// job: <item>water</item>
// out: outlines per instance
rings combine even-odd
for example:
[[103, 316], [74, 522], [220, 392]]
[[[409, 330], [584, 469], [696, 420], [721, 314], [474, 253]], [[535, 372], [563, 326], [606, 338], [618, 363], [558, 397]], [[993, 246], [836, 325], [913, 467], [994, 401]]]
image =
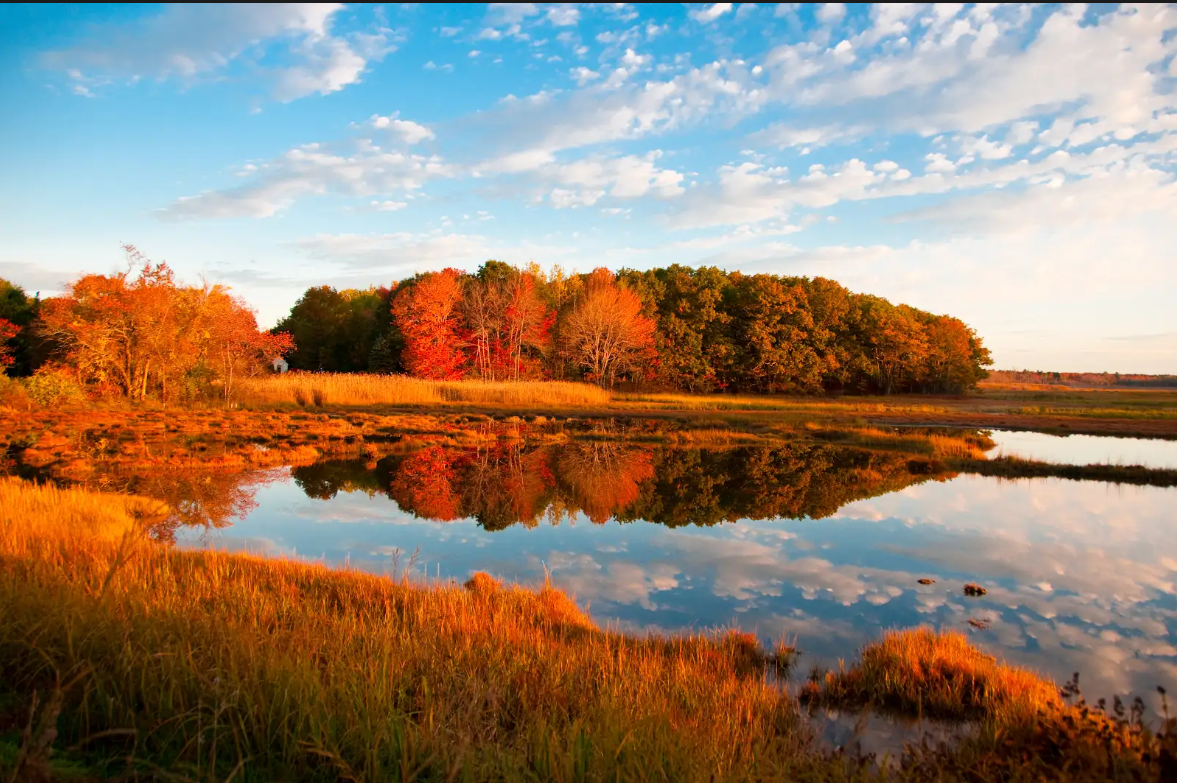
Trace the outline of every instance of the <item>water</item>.
[[988, 456], [1008, 455], [1054, 463], [1079, 465], [1100, 464], [1137, 465], [1150, 468], [1177, 469], [1177, 440], [1144, 439], [1082, 435], [1059, 436], [1033, 432], [996, 431], [990, 436], [997, 446]]
[[[176, 533], [181, 544], [309, 558], [381, 573], [402, 573], [411, 565], [416, 578], [465, 580], [474, 570], [533, 585], [548, 573], [603, 625], [633, 631], [677, 631], [737, 625], [770, 641], [786, 637], [804, 651], [801, 668], [853, 659], [857, 648], [887, 629], [922, 625], [962, 630], [989, 652], [1065, 681], [1077, 670], [1087, 698], [1140, 694], [1155, 705], [1155, 686], [1177, 687], [1177, 528], [1173, 513], [1177, 490], [1058, 480], [1006, 480], [938, 473], [919, 457], [824, 445], [720, 450], [681, 450], [600, 444], [532, 448], [504, 447], [490, 451], [429, 449], [372, 463], [338, 462], [258, 474], [225, 492], [209, 489], [207, 503], [221, 529], [183, 528]], [[989, 589], [983, 598], [966, 598], [960, 589], [970, 581]], [[990, 626], [982, 631], [968, 625], [970, 618]]]

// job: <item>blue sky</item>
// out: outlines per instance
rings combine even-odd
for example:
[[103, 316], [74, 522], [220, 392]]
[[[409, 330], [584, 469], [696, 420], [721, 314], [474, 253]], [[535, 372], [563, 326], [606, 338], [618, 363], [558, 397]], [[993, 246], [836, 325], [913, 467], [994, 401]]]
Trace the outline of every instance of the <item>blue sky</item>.
[[3, 5], [0, 11], [0, 276], [48, 295], [81, 272], [118, 270], [125, 241], [170, 264], [186, 279], [227, 283], [251, 302], [269, 325], [310, 285], [361, 287], [447, 266], [472, 269], [488, 258], [587, 271], [596, 266], [644, 268], [672, 263], [831, 277], [851, 288], [962, 317], [986, 338], [1000, 367], [1177, 373], [1177, 9], [1169, 5], [835, 4], [565, 4], [171, 4]]

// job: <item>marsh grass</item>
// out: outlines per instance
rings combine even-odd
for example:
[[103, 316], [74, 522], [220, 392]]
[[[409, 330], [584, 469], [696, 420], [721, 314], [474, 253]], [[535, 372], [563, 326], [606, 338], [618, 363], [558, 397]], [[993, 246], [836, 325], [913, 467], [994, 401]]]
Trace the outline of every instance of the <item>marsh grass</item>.
[[1138, 699], [1130, 712], [1118, 701], [1109, 713], [1102, 701], [1093, 708], [1084, 701], [1078, 687], [1078, 675], [1063, 687], [1022, 668], [1007, 665], [971, 646], [964, 634], [919, 628], [890, 632], [862, 649], [859, 664], [833, 672], [815, 672], [801, 698], [813, 706], [863, 707], [898, 716], [970, 722], [974, 729], [950, 747], [909, 747], [904, 771], [919, 777], [938, 780], [1169, 781], [1177, 772], [1177, 723], [1165, 710], [1159, 726], [1148, 726], [1143, 719], [1143, 703]]
[[560, 408], [607, 407], [613, 395], [599, 387], [581, 383], [545, 381], [494, 382], [472, 381], [433, 381], [406, 376], [317, 373], [288, 373], [251, 379], [241, 384], [241, 401], [248, 405], [295, 404], [301, 407], [348, 406], [441, 406], [482, 405], [512, 407], [539, 407], [548, 406]]
[[989, 716], [1005, 719], [1031, 717], [1048, 708], [1057, 708], [1063, 704], [1059, 687], [1029, 671], [1003, 664], [972, 646], [964, 634], [920, 629], [887, 632], [881, 640], [863, 647], [859, 664], [809, 682], [806, 693], [807, 699], [832, 704], [868, 703], [877, 708], [895, 713], [941, 719], [966, 720]]
[[1172, 721], [1153, 734], [1134, 711], [1126, 718], [1066, 702], [1055, 684], [982, 655], [961, 636], [921, 630], [891, 634], [863, 650], [861, 664], [811, 683], [806, 694], [814, 704], [868, 703], [901, 712], [973, 720], [979, 730], [944, 746], [908, 747], [897, 764], [878, 765], [821, 749], [781, 678], [797, 655], [792, 644], [765, 651], [755, 635], [736, 631], [639, 638], [600, 629], [570, 597], [548, 585], [526, 590], [477, 573], [465, 584], [423, 584], [304, 563], [214, 552], [180, 551], [151, 542], [148, 533], [160, 510], [153, 500], [37, 486], [5, 478], [0, 492], [0, 780], [40, 781], [52, 778], [212, 781], [654, 780], [845, 781], [1165, 780], [1175, 763]]
[[808, 775], [806, 769], [834, 769], [814, 750], [794, 702], [764, 677], [781, 660], [750, 635], [735, 632], [641, 639], [600, 630], [567, 595], [548, 586], [529, 591], [477, 576], [469, 588], [446, 584], [423, 585], [296, 562], [164, 548], [137, 534], [150, 519], [151, 501], [37, 487], [6, 479], [0, 486], [0, 685], [5, 697], [51, 692], [53, 683], [83, 676], [65, 695], [57, 727], [63, 747], [84, 742], [89, 765], [100, 775], [161, 770], [203, 780], [330, 780], [472, 779], [742, 779]]
[[1165, 468], [1154, 468], [1136, 465], [1102, 464], [1076, 465], [1050, 463], [1008, 455], [1003, 455], [989, 459], [964, 458], [947, 460], [951, 467], [962, 472], [1007, 479], [1038, 478], [1059, 478], [1073, 480], [1088, 480], [1147, 486], [1177, 487], [1177, 469]]

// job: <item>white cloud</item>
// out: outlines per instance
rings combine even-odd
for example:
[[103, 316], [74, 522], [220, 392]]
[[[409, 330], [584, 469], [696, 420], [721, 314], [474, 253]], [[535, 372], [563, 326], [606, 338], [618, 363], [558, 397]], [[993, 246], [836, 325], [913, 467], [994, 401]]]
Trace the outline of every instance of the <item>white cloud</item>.
[[730, 12], [733, 7], [733, 3], [714, 3], [691, 12], [692, 18], [704, 24], [709, 24], [717, 19], [721, 16]]
[[489, 3], [486, 17], [487, 23], [495, 26], [519, 24], [529, 17], [538, 15], [540, 11], [535, 3]]
[[831, 206], [844, 199], [860, 199], [866, 197], [869, 188], [884, 181], [885, 175], [871, 170], [862, 160], [853, 159], [829, 171], [815, 166], [807, 175], [794, 179], [784, 167], [769, 167], [750, 161], [721, 167], [717, 185], [694, 190], [689, 193], [681, 211], [672, 216], [672, 225], [678, 227], [696, 227], [745, 224], [774, 219], [786, 219], [793, 208], [802, 207], [814, 209]]
[[388, 201], [373, 201], [369, 204], [372, 211], [387, 212], [402, 210], [408, 206], [408, 202]]
[[601, 74], [586, 67], [581, 66], [571, 70], [570, 74], [577, 82], [579, 86], [583, 86], [589, 82], [600, 78]]
[[661, 155], [659, 150], [643, 156], [632, 155], [613, 158], [593, 157], [565, 163], [549, 163], [536, 170], [535, 176], [541, 180], [556, 183], [566, 188], [575, 188], [578, 193], [597, 193], [595, 197], [582, 203], [591, 204], [607, 192], [611, 198], [630, 199], [651, 195], [658, 198], [672, 198], [685, 192], [682, 186], [684, 175], [678, 171], [658, 168], [656, 162]]
[[956, 165], [951, 161], [942, 153], [930, 153], [924, 157], [928, 162], [925, 166], [925, 172], [929, 174], [948, 174], [953, 173], [956, 169]]
[[500, 157], [515, 155], [541, 158], [554, 152], [644, 136], [689, 124], [711, 116], [720, 105], [729, 115], [750, 111], [758, 105], [763, 95], [748, 88], [750, 76], [745, 65], [732, 62], [715, 62], [686, 72], [665, 81], [652, 80], [637, 84], [624, 81], [631, 74], [625, 69], [617, 69], [606, 82], [566, 93], [545, 92], [522, 98], [508, 98], [495, 110], [474, 115], [469, 121], [471, 129], [508, 149]]
[[620, 59], [620, 64], [625, 68], [631, 71], [646, 67], [651, 63], [653, 59], [651, 55], [639, 55], [631, 48], [627, 48], [625, 52]]
[[238, 63], [255, 61], [258, 42], [275, 42], [285, 47], [287, 65], [261, 69], [270, 75], [274, 97], [285, 102], [316, 93], [327, 94], [358, 82], [368, 63], [378, 61], [395, 48], [389, 42], [391, 31], [383, 28], [374, 32], [337, 36], [331, 32], [332, 17], [345, 6], [337, 3], [213, 4], [178, 4], [165, 5], [160, 13], [137, 21], [99, 28], [88, 43], [44, 54], [41, 62], [49, 68], [64, 71], [88, 93], [88, 79], [134, 82], [144, 79], [193, 81], [217, 75]]
[[1053, 10], [1026, 45], [1028, 17], [1024, 6], [1003, 6], [983, 13], [951, 8], [927, 21], [917, 21], [918, 9], [897, 4], [872, 5], [873, 25], [848, 40], [856, 51], [885, 39], [895, 42], [870, 58], [841, 63], [832, 51], [808, 41], [776, 47], [766, 58], [776, 99], [826, 115], [838, 110], [868, 112], [884, 129], [928, 134], [948, 130], [975, 132], [1061, 108], [1078, 117], [1103, 117], [1115, 127], [1148, 125], [1153, 113], [1171, 104], [1158, 88], [1160, 75], [1149, 70], [1170, 53], [1163, 34], [1173, 23], [1171, 10], [1162, 6], [1125, 7], [1099, 16], [1096, 23], [1089, 23], [1083, 6]]
[[423, 141], [434, 139], [435, 135], [433, 131], [425, 126], [410, 120], [402, 120], [395, 114], [388, 116], [373, 115], [368, 122], [373, 129], [384, 131], [393, 136], [397, 137], [407, 145], [414, 145]]
[[816, 18], [824, 24], [834, 24], [841, 20], [846, 14], [846, 7], [844, 3], [824, 3], [819, 5], [815, 13]]
[[553, 25], [558, 27], [565, 26], [573, 26], [578, 23], [580, 16], [580, 12], [575, 4], [562, 4], [552, 6], [547, 9], [546, 16], [549, 22]]
[[227, 189], [207, 191], [198, 195], [180, 198], [160, 211], [160, 217], [173, 220], [209, 218], [270, 217], [288, 208], [300, 198], [309, 195], [374, 196], [415, 191], [431, 180], [455, 175], [457, 170], [436, 156], [412, 155], [397, 151], [386, 151], [361, 139], [352, 155], [337, 154], [317, 144], [298, 146], [251, 172], [245, 184]]
[[505, 242], [477, 234], [462, 234], [440, 231], [418, 233], [402, 232], [382, 234], [321, 234], [297, 240], [296, 246], [314, 260], [353, 270], [379, 270], [387, 275], [439, 269], [450, 266], [471, 269], [482, 263], [488, 258], [500, 258], [520, 265], [533, 260], [548, 261], [565, 257], [573, 253], [573, 249], [560, 246]]

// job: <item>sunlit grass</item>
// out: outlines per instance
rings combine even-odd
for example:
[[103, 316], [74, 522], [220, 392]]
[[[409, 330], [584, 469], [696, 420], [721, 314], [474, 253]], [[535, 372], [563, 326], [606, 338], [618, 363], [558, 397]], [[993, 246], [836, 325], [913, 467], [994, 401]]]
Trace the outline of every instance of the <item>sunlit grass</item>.
[[[101, 732], [121, 732], [87, 744], [99, 767], [116, 772], [127, 756], [203, 780], [225, 780], [244, 762], [253, 780], [401, 779], [408, 770], [432, 780], [463, 769], [468, 779], [601, 779], [783, 776], [817, 762], [793, 701], [764, 679], [772, 658], [748, 635], [708, 635], [639, 639], [600, 630], [564, 593], [548, 587], [532, 590], [502, 586], [483, 576], [470, 586], [420, 585], [302, 563], [220, 553], [175, 551], [126, 532], [142, 529], [138, 511], [147, 501], [5, 483], [0, 486], [0, 689], [7, 697], [52, 692], [54, 682], [82, 678], [67, 694], [58, 724], [64, 746]], [[105, 506], [98, 536], [83, 521]]]
[[894, 712], [938, 718], [967, 719], [984, 716], [1025, 719], [1064, 705], [1058, 686], [1029, 671], [1004, 664], [978, 650], [959, 632], [938, 633], [927, 628], [887, 632], [882, 639], [863, 648], [860, 662], [851, 668], [831, 673], [811, 683], [808, 696], [829, 703], [869, 703]]
[[449, 406], [467, 404], [518, 407], [544, 406], [565, 407], [607, 406], [611, 400], [610, 392], [589, 384], [549, 381], [491, 382], [477, 381], [433, 381], [398, 375], [384, 375], [288, 373], [252, 379], [241, 384], [241, 400], [247, 404], [296, 404], [302, 406]]
[[[793, 699], [774, 678], [792, 651], [766, 652], [753, 634], [730, 632], [642, 638], [601, 630], [567, 594], [547, 586], [529, 591], [477, 573], [465, 584], [421, 584], [293, 561], [167, 548], [147, 539], [159, 505], [145, 499], [36, 487], [10, 479], [0, 482], [0, 761], [11, 780], [54, 780], [63, 766], [44, 753], [20, 756], [30, 746], [74, 747], [67, 761], [86, 778], [271, 781], [496, 780], [576, 781], [655, 780], [826, 781], [1161, 780], [1173, 750], [1172, 729], [1161, 735], [1064, 704], [1055, 684], [982, 655], [962, 636], [921, 630], [891, 634], [863, 650], [862, 663], [812, 684], [811, 698], [839, 705], [863, 701], [902, 712], [977, 720], [977, 734], [940, 748], [909, 748], [900, 767], [878, 767], [820, 749]], [[29, 735], [4, 734], [3, 725], [24, 725], [29, 704], [38, 705]]]

